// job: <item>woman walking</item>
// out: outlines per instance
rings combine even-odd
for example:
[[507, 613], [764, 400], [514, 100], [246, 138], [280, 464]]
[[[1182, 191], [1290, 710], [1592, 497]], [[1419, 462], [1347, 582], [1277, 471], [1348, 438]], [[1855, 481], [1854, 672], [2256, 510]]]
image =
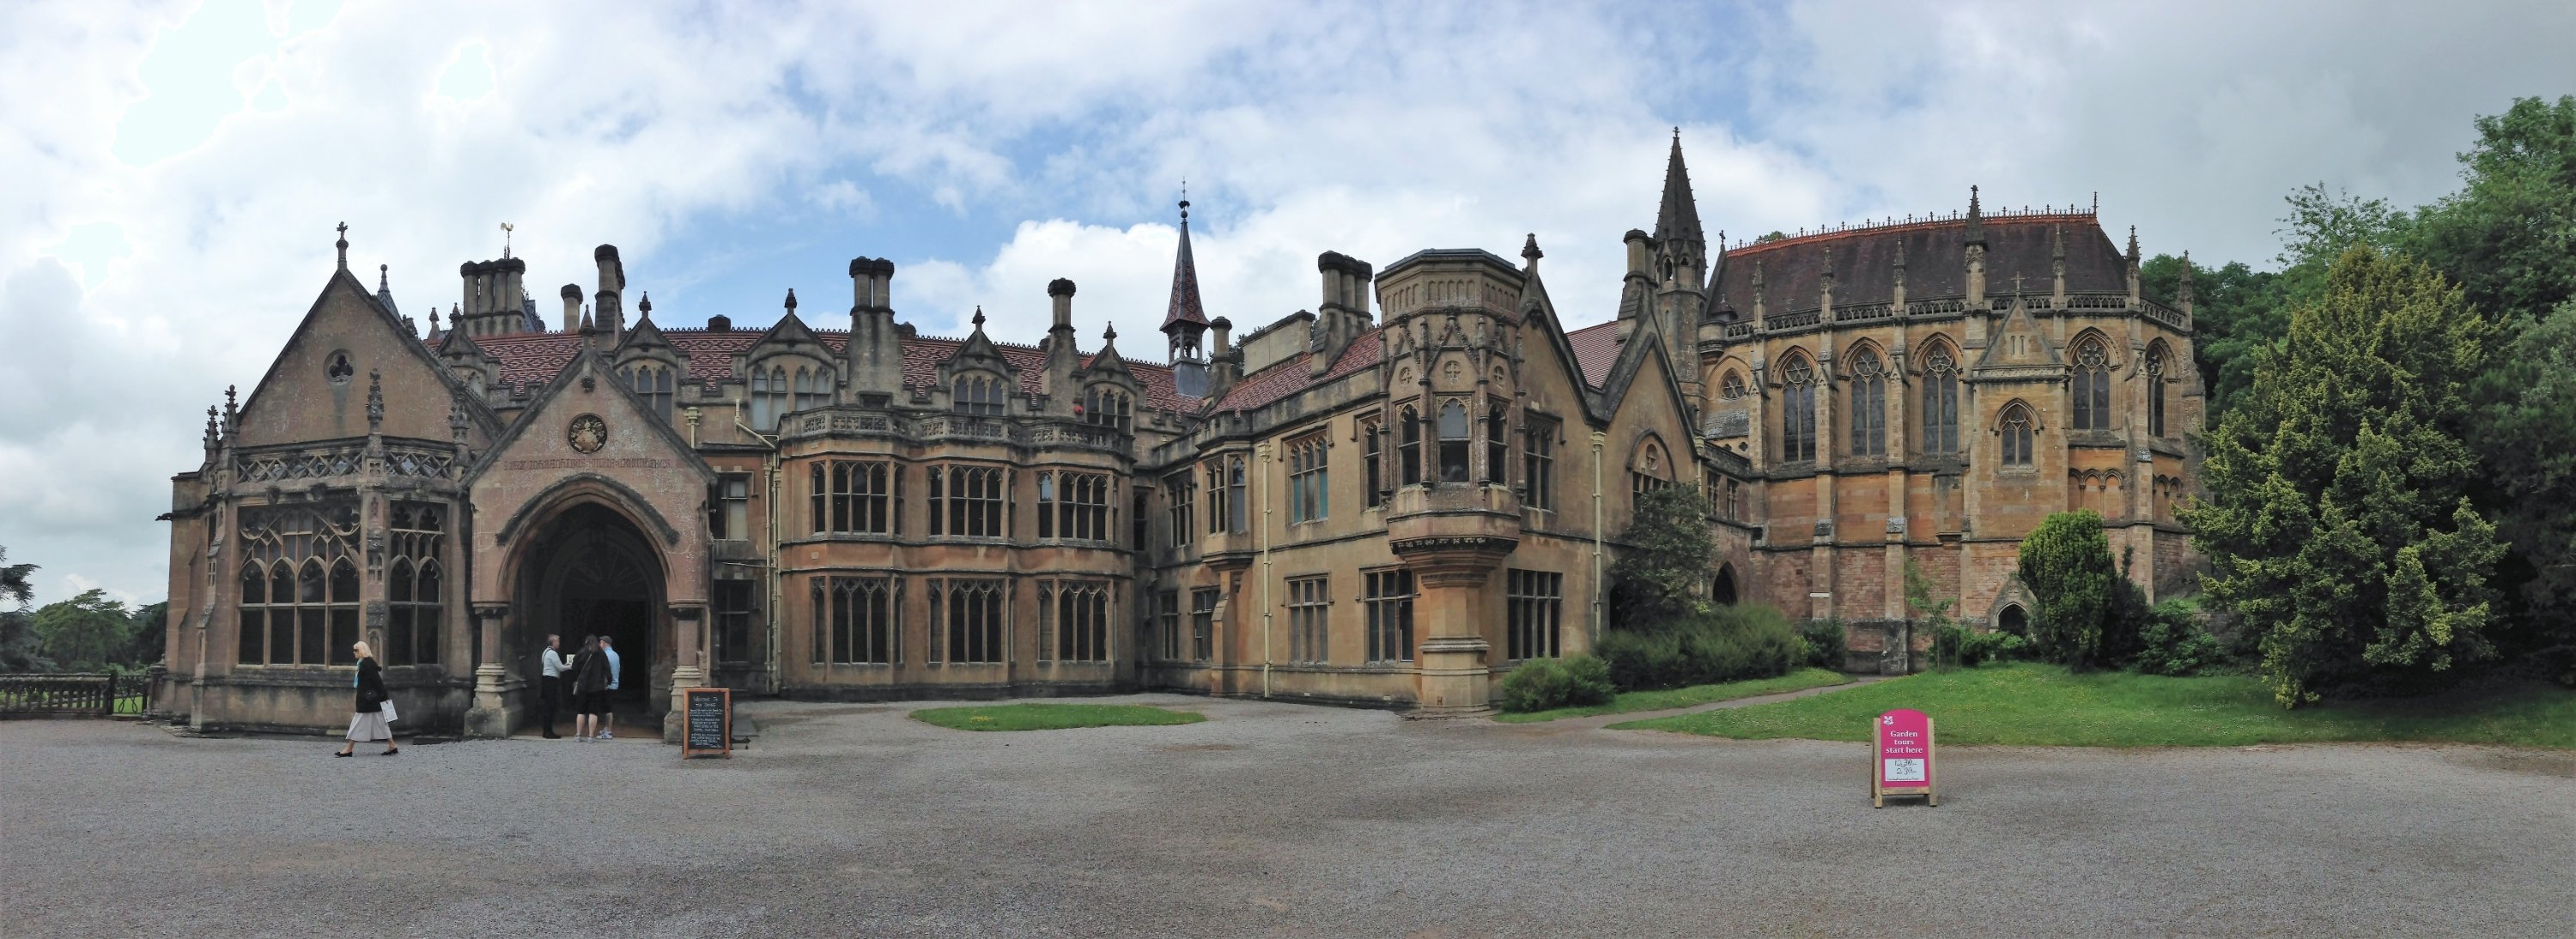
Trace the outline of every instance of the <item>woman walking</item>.
[[388, 697], [382, 678], [382, 668], [372, 655], [372, 649], [366, 641], [359, 641], [352, 646], [359, 663], [354, 684], [356, 691], [353, 717], [346, 735], [347, 743], [334, 757], [352, 757], [355, 743], [382, 740], [386, 746], [381, 755], [391, 756], [398, 753], [384, 709]]

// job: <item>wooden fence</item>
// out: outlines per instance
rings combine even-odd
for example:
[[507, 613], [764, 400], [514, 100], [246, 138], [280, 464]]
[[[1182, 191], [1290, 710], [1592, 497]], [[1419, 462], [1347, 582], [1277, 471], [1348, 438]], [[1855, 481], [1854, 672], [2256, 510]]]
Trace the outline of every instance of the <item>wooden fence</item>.
[[0, 674], [0, 716], [92, 716], [139, 715], [148, 710], [153, 683], [151, 674], [48, 673], [44, 674]]

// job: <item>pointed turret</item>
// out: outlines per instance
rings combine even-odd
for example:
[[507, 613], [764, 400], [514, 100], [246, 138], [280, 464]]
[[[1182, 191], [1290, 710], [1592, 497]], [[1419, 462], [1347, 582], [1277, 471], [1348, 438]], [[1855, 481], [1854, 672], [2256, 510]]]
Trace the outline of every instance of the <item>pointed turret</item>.
[[2140, 303], [2140, 250], [2135, 226], [2131, 225], [2129, 231], [2129, 237], [2125, 257], [2126, 286], [2129, 306], [2135, 309]]
[[1987, 247], [1979, 198], [1979, 187], [1971, 185], [1971, 201], [1967, 215], [1964, 235], [1967, 303], [1970, 308], [1984, 307], [1986, 303], [1985, 255]]
[[1181, 224], [1167, 314], [1160, 329], [1167, 337], [1167, 361], [1171, 364], [1176, 390], [1183, 396], [1206, 397], [1209, 390], [1208, 364], [1201, 348], [1202, 337], [1209, 325], [1197, 282], [1189, 228], [1189, 202], [1185, 196], [1179, 203]]
[[[1675, 128], [1670, 150], [1658, 215], [1652, 238], [1657, 245], [1672, 254], [1677, 264], [1688, 264], [1695, 267], [1705, 255], [1705, 242], [1679, 139], [1679, 129]], [[1686, 262], [1679, 246], [1688, 246]], [[1698, 275], [1704, 271], [1694, 271], [1693, 283], [1699, 282]]]
[[390, 292], [389, 285], [389, 265], [380, 264], [380, 276], [376, 299], [387, 311], [398, 318], [402, 316]]

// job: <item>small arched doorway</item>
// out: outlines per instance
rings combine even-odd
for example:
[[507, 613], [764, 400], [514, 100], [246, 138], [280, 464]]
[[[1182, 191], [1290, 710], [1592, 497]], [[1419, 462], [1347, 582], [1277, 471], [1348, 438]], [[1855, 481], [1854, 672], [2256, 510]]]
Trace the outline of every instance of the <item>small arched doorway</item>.
[[2029, 634], [2027, 615], [2022, 606], [2015, 604], [2005, 606], [1997, 615], [1995, 625], [1997, 631], [2008, 633], [2027, 638]]
[[1731, 565], [1722, 565], [1713, 581], [1711, 595], [1712, 600], [1718, 604], [1731, 605], [1738, 603], [1738, 589]]
[[665, 577], [659, 553], [625, 515], [591, 502], [570, 507], [547, 523], [520, 565], [510, 658], [534, 661], [548, 634], [559, 634], [567, 657], [580, 648], [585, 635], [608, 636], [620, 662], [619, 687], [610, 697], [619, 717], [637, 721], [665, 710], [668, 704], [654, 689], [667, 673], [665, 630]]

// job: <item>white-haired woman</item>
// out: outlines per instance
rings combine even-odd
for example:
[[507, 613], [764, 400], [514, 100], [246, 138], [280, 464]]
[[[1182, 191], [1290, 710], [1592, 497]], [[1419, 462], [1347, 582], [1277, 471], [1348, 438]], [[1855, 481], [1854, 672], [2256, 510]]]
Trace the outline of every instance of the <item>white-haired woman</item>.
[[358, 664], [354, 685], [356, 689], [353, 716], [346, 734], [347, 742], [341, 750], [335, 752], [335, 757], [352, 757], [355, 743], [382, 740], [386, 745], [381, 755], [395, 755], [399, 752], [383, 709], [388, 697], [382, 678], [382, 668], [373, 656], [371, 646], [363, 640], [352, 645]]

